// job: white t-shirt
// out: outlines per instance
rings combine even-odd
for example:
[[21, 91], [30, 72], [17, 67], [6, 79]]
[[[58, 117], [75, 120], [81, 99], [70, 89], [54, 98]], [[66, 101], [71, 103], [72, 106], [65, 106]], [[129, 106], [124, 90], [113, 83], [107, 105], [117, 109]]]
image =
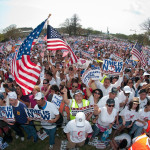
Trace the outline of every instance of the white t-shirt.
[[[97, 104], [99, 108], [104, 107], [106, 105], [106, 101], [109, 99], [109, 95], [102, 97], [98, 103], [99, 104]], [[119, 101], [117, 97], [116, 96], [114, 100], [115, 102], [115, 107], [117, 111], [118, 113], [119, 111], [119, 106], [120, 108], [119, 103]]]
[[[139, 110], [138, 114], [138, 118], [136, 118], [142, 121], [144, 121], [144, 119], [146, 119], [150, 120], [150, 112], [145, 112], [144, 109], [146, 108], [143, 108]], [[145, 126], [140, 122], [137, 121], [134, 123], [138, 126]]]
[[73, 98], [74, 94], [72, 91], [73, 90], [69, 90], [71, 98]]
[[[66, 75], [66, 80], [69, 81], [70, 79], [69, 74]], [[74, 74], [74, 78], [78, 77], [78, 74]]]
[[[123, 91], [119, 92], [118, 96], [117, 96], [119, 100], [119, 104], [120, 103], [126, 102], [125, 101], [127, 97], [125, 96]], [[128, 105], [131, 100], [132, 100], [134, 96], [133, 97], [133, 93], [130, 93], [127, 104]], [[120, 110], [124, 109], [122, 108], [124, 107], [120, 107]]]
[[112, 88], [112, 87], [116, 87], [116, 88], [120, 86], [123, 79], [123, 77], [119, 77], [118, 81], [114, 84], [110, 84], [110, 86], [106, 89], [103, 84], [104, 83], [102, 83], [98, 80], [95, 81], [95, 83], [98, 89], [101, 89], [103, 93], [103, 97], [104, 96], [108, 95]]
[[141, 109], [145, 107], [146, 104], [147, 106], [147, 98], [146, 98], [143, 100], [140, 99], [140, 98], [139, 96], [139, 101], [140, 105], [139, 104], [140, 109]]
[[119, 115], [122, 116], [124, 116], [125, 120], [126, 121], [130, 121], [135, 122], [133, 121], [137, 120], [138, 111], [137, 113], [136, 111], [131, 109], [130, 111], [128, 108], [128, 106], [126, 106], [120, 113]]
[[115, 137], [114, 140], [119, 142], [119, 143], [124, 139], [128, 140], [127, 141], [127, 146], [125, 147], [129, 147], [131, 144], [131, 139], [130, 135], [126, 134], [128, 133], [124, 133], [120, 135]]
[[109, 124], [110, 124], [114, 121], [116, 116], [117, 116], [117, 111], [114, 107], [112, 113], [110, 114], [108, 114], [107, 109], [106, 107], [102, 107], [101, 109], [100, 107], [101, 113], [99, 115], [98, 120], [98, 124], [101, 124], [99, 125], [105, 128], [109, 126]]
[[[54, 119], [55, 117], [55, 115], [59, 115], [59, 112], [56, 106], [54, 106], [56, 105], [52, 103], [47, 101], [46, 104], [47, 102], [46, 109], [45, 107], [44, 111], [49, 111], [51, 116], [51, 119]], [[52, 129], [56, 127], [56, 125], [51, 125], [53, 124], [46, 122], [42, 122], [41, 120], [41, 126], [42, 124], [43, 128], [48, 129]], [[38, 109], [39, 111], [38, 105], [35, 105], [34, 109]]]
[[85, 126], [83, 127], [77, 127], [76, 124], [75, 119], [70, 121], [69, 121], [65, 128], [64, 127], [64, 132], [66, 133], [70, 133], [70, 140], [74, 143], [78, 143], [82, 142], [86, 139], [85, 135], [87, 134], [85, 133], [91, 133], [93, 131], [90, 124], [86, 119], [85, 122]]

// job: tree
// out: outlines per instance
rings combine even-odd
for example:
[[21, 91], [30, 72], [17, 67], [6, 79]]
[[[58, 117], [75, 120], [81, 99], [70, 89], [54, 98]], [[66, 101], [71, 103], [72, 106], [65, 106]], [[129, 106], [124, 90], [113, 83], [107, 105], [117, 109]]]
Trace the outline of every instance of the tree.
[[13, 39], [14, 40], [19, 38], [21, 34], [21, 32], [18, 28], [17, 30], [17, 26], [13, 24], [7, 27], [3, 30], [4, 38], [6, 40], [8, 40]]
[[140, 25], [140, 27], [144, 30], [150, 35], [150, 18], [147, 19], [147, 20]]

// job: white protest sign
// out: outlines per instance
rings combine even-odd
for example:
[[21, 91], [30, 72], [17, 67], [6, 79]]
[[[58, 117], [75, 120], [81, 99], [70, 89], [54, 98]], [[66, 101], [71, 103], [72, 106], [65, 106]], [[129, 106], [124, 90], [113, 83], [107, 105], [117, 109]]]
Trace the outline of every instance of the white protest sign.
[[72, 117], [73, 116], [77, 116], [75, 115], [79, 112], [82, 112], [86, 115], [92, 114], [94, 111], [94, 105], [89, 105], [89, 106], [78, 108], [71, 108]]
[[47, 121], [50, 120], [51, 120], [51, 115], [49, 111], [46, 111], [37, 109], [29, 108], [25, 108], [25, 112], [26, 112], [28, 118], [32, 120], [41, 121], [49, 122]]
[[44, 130], [43, 131], [42, 135], [39, 130], [39, 132], [37, 132], [38, 137], [42, 140], [43, 140], [48, 136]]
[[87, 72], [83, 74], [82, 78], [82, 82], [86, 85], [88, 85], [90, 79], [95, 80], [99, 80], [101, 75], [101, 74], [100, 70], [96, 69], [97, 70], [90, 70]]
[[110, 59], [104, 59], [103, 64], [103, 73], [106, 74], [119, 75], [121, 72], [123, 68], [123, 62], [108, 60]]
[[59, 109], [61, 103], [63, 99], [63, 97], [56, 94], [54, 94], [51, 102], [55, 104], [58, 109]]
[[15, 121], [13, 111], [12, 106], [0, 106], [0, 120], [3, 120], [4, 116], [7, 120], [8, 121], [10, 122], [13, 121], [11, 122]]

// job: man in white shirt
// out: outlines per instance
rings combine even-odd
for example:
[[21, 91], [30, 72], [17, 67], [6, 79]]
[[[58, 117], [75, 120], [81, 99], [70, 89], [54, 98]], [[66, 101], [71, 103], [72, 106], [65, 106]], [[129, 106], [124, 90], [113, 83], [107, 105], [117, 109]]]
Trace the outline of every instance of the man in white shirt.
[[45, 102], [44, 95], [44, 94], [40, 92], [38, 92], [35, 96], [34, 100], [35, 99], [37, 103], [37, 105], [33, 108], [36, 109], [41, 109], [45, 111], [49, 111], [51, 116], [51, 120], [48, 120], [48, 122], [42, 121], [41, 120], [41, 124], [49, 137], [49, 142], [50, 146], [49, 149], [53, 149], [53, 146], [55, 142], [55, 137], [56, 127], [55, 122], [59, 119], [60, 115], [59, 117], [59, 112], [56, 106], [54, 106], [56, 105], [50, 102], [46, 101]]
[[120, 92], [117, 97], [118, 97], [120, 105], [120, 110], [122, 110], [128, 103], [129, 105], [129, 103], [133, 98], [134, 96], [132, 92], [131, 93], [131, 88], [128, 86], [126, 86], [122, 89], [124, 90]]
[[90, 124], [85, 118], [85, 114], [82, 112], [80, 112], [76, 114], [76, 118], [73, 120], [69, 121], [65, 128], [64, 127], [64, 131], [67, 135], [68, 142], [67, 147], [67, 148], [72, 149], [70, 148], [75, 148], [76, 145], [81, 147], [82, 146], [83, 146], [88, 135], [88, 134], [92, 132], [92, 129]]
[[112, 88], [112, 87], [116, 87], [116, 88], [120, 86], [122, 81], [123, 81], [123, 74], [122, 72], [118, 80], [115, 84], [111, 84], [110, 82], [110, 78], [108, 78], [108, 77], [104, 79], [104, 83], [102, 83], [98, 80], [95, 81], [95, 83], [98, 89], [101, 89], [103, 93], [103, 97], [104, 96], [108, 95]]
[[145, 107], [148, 101], [147, 97], [146, 99], [147, 93], [145, 89], [141, 89], [139, 92], [139, 97], [140, 109]]

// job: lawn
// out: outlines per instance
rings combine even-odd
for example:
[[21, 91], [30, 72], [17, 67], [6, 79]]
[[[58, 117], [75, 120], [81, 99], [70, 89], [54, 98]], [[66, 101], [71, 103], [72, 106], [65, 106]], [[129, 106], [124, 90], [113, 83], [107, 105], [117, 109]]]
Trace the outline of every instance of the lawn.
[[[35, 143], [33, 142], [33, 138], [29, 140], [27, 140], [27, 137], [25, 133], [25, 140], [23, 143], [19, 137], [19, 139], [15, 139], [15, 136], [13, 132], [12, 131], [13, 138], [13, 142], [9, 144], [9, 146], [4, 150], [48, 150], [49, 146], [49, 138], [48, 136], [45, 140], [41, 141], [40, 138], [37, 143]], [[55, 150], [60, 150], [61, 142], [62, 140], [66, 140], [66, 136], [63, 131], [62, 128], [58, 128], [56, 134], [54, 149]], [[96, 150], [96, 148], [94, 146], [86, 145], [79, 149], [82, 150]], [[104, 150], [108, 150], [111, 148], [107, 148]]]

